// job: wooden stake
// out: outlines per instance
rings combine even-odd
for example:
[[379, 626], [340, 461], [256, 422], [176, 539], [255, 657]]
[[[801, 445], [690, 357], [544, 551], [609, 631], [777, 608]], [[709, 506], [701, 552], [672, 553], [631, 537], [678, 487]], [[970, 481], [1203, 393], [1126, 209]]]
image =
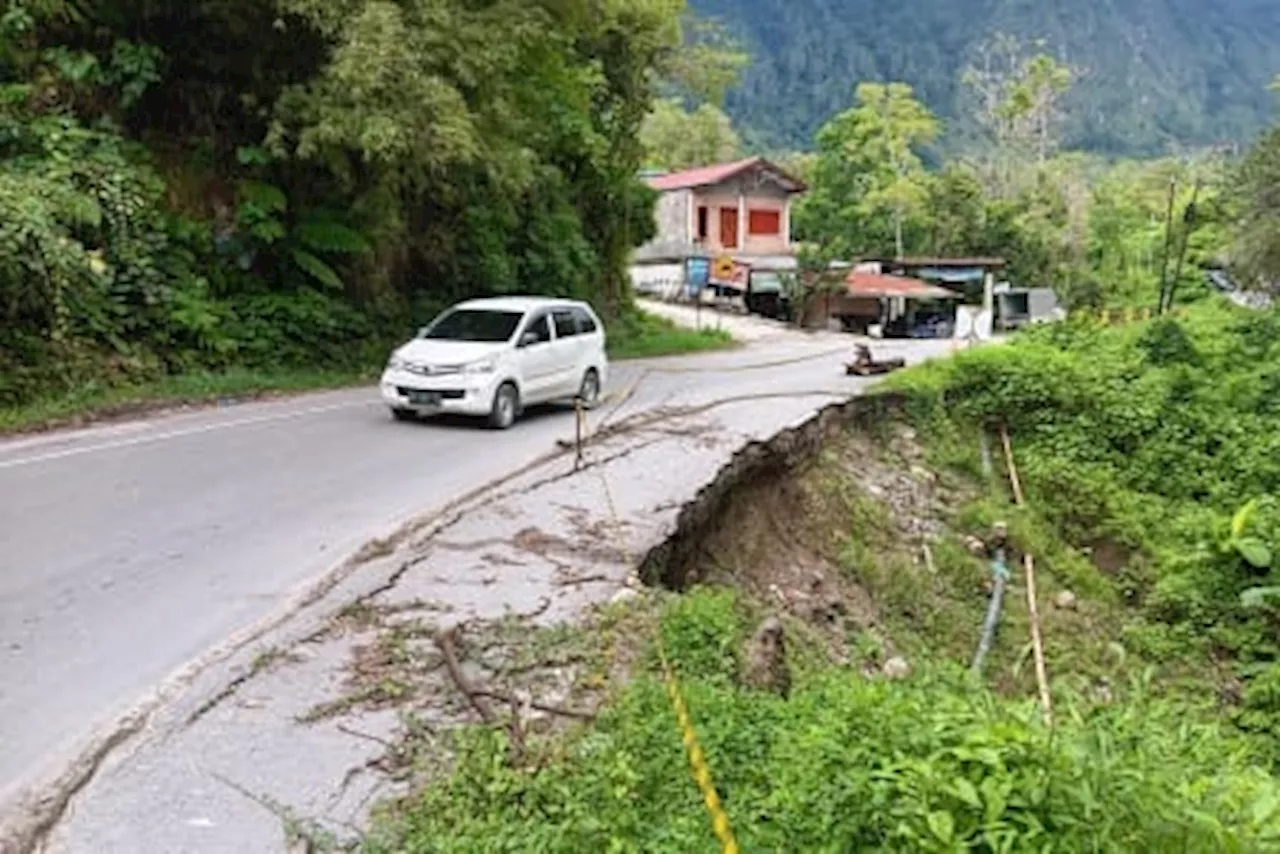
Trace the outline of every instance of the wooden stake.
[[1024, 496], [1014, 460], [1010, 437], [1006, 425], [1001, 424], [1001, 438], [1006, 464], [1014, 499], [1016, 505], [1020, 506], [1024, 505]]
[[575, 398], [575, 455], [574, 470], [578, 471], [582, 466], [584, 461], [583, 454], [583, 442], [585, 434], [585, 412], [583, 400], [580, 396]]
[[[1029, 613], [1036, 676], [1043, 716], [1046, 724], [1052, 727], [1052, 703], [1048, 683], [1040, 621], [1036, 594], [1034, 562], [1030, 554], [1024, 554], [1023, 561], [1028, 609]], [[1007, 468], [1015, 502], [1019, 507], [1024, 505], [1024, 495], [1017, 471], [1007, 425], [1001, 424], [1001, 437]]]
[[1052, 727], [1052, 702], [1048, 684], [1047, 673], [1036, 594], [1034, 562], [1031, 554], [1024, 554], [1023, 561], [1025, 574], [1026, 592], [1033, 646], [1034, 662], [1037, 682], [1045, 724]]

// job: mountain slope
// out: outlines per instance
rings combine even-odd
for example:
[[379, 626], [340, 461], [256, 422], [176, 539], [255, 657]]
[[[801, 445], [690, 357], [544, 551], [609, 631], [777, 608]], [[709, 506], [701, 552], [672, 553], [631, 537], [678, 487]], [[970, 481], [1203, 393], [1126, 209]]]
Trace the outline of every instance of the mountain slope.
[[806, 146], [825, 119], [849, 105], [854, 85], [861, 80], [899, 80], [913, 84], [924, 101], [947, 121], [954, 141], [972, 130], [966, 94], [959, 82], [964, 67], [975, 60], [982, 45], [999, 31], [1029, 42], [1044, 38], [1046, 49], [1083, 72], [1067, 104], [1066, 140], [1072, 145], [1106, 153], [1150, 154], [1187, 146], [1246, 141], [1273, 116], [1274, 98], [1265, 87], [1280, 69], [1280, 3], [1267, 0], [898, 0], [691, 0], [700, 14], [721, 19], [744, 40], [754, 59], [741, 86], [729, 96], [729, 111], [756, 144], [768, 147]]

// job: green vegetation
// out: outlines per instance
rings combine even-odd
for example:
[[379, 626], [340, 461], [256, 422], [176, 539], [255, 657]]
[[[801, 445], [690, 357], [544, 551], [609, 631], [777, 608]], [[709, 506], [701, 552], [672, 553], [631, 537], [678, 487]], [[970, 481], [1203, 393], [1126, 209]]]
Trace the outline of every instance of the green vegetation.
[[608, 347], [610, 356], [615, 359], [647, 358], [722, 349], [733, 346], [733, 338], [720, 328], [705, 327], [701, 329], [691, 329], [678, 326], [671, 321], [642, 312], [637, 312], [628, 315], [609, 329]]
[[678, 99], [665, 99], [656, 103], [654, 110], [647, 118], [641, 129], [641, 138], [646, 150], [646, 166], [665, 171], [674, 171], [701, 165], [734, 161], [742, 155], [741, 142], [728, 117], [716, 105], [705, 103], [690, 111], [686, 110]]
[[[714, 62], [692, 65], [678, 49], [688, 28], [680, 0], [615, 3], [416, 3], [209, 2], [147, 4], [58, 1], [9, 4], [0, 22], [0, 406], [13, 409], [44, 399], [94, 395], [93, 388], [138, 387], [185, 373], [363, 372], [381, 363], [390, 344], [457, 297], [522, 291], [590, 298], [611, 321], [630, 310], [624, 271], [629, 251], [652, 232], [651, 194], [635, 177], [646, 156], [637, 134], [657, 94], [682, 87], [712, 89], [723, 75]], [[697, 55], [719, 56], [713, 43]]]
[[91, 381], [75, 392], [59, 397], [40, 398], [29, 404], [0, 410], [0, 433], [85, 423], [100, 419], [142, 413], [171, 406], [207, 404], [227, 399], [241, 400], [276, 393], [301, 392], [366, 383], [374, 378], [371, 372], [284, 370], [258, 371], [246, 369], [233, 369], [216, 373], [197, 372], [174, 375], [138, 385], [104, 385]]
[[1174, 299], [1189, 300], [1205, 295], [1204, 268], [1229, 268], [1249, 284], [1268, 281], [1274, 269], [1262, 251], [1276, 215], [1268, 188], [1275, 171], [1268, 157], [1280, 138], [1265, 138], [1241, 165], [1213, 157], [1109, 163], [1090, 155], [1060, 149], [1062, 116], [1056, 106], [1073, 81], [1071, 71], [1045, 54], [1016, 55], [1002, 68], [968, 76], [972, 87], [983, 94], [982, 125], [990, 132], [991, 141], [972, 157], [954, 159], [931, 171], [925, 168], [919, 151], [938, 134], [938, 123], [905, 84], [861, 84], [855, 93], [856, 105], [832, 118], [818, 133], [816, 152], [799, 164], [811, 187], [794, 212], [797, 236], [817, 246], [822, 259], [915, 255], [1006, 258], [1005, 275], [1016, 284], [1052, 287], [1069, 308], [1113, 306], [1156, 307], [1168, 282]]
[[1280, 49], [1270, 36], [1280, 24], [1273, 7], [1241, 0], [1223, 2], [1162, 0], [1138, 5], [1085, 0], [1069, 5], [1039, 3], [999, 4], [962, 0], [947, 3], [925, 0], [888, 4], [866, 0], [771, 2], [764, 0], [694, 0], [698, 13], [721, 19], [755, 57], [741, 87], [730, 93], [727, 109], [752, 144], [764, 148], [807, 147], [819, 127], [846, 104], [855, 84], [866, 81], [902, 81], [912, 85], [927, 105], [948, 122], [947, 148], [962, 147], [983, 136], [975, 115], [982, 105], [960, 84], [963, 70], [997, 65], [1001, 46], [996, 33], [1010, 33], [1026, 43], [1042, 40], [1049, 53], [1068, 58], [1082, 72], [1079, 85], [1064, 101], [1067, 146], [1108, 155], [1149, 156], [1191, 147], [1249, 140], [1266, 124], [1270, 105], [1264, 88], [1280, 68]]
[[[831, 666], [805, 672], [789, 699], [735, 687], [736, 651], [751, 628], [744, 602], [729, 592], [696, 591], [666, 608], [662, 628], [670, 656], [683, 675], [685, 694], [739, 843], [744, 851], [1229, 851], [1259, 851], [1280, 832], [1280, 788], [1264, 772], [1248, 766], [1244, 746], [1217, 726], [1187, 721], [1187, 708], [1137, 690], [1125, 703], [1103, 708], [1083, 696], [1058, 692], [1059, 724], [1052, 735], [1041, 725], [1035, 705], [988, 694], [945, 665], [903, 683], [866, 680]], [[588, 732], [578, 735], [536, 769], [511, 768], [505, 736], [480, 730], [463, 737], [457, 772], [409, 803], [394, 842], [369, 842], [367, 851], [466, 852], [688, 851], [713, 849], [710, 823], [692, 778], [665, 688], [651, 671], [635, 680]]]
[[[943, 447], [958, 449], [952, 459], [972, 471], [977, 469], [975, 437], [982, 425], [1009, 424], [1032, 513], [1028, 528], [1093, 556], [1094, 565], [1076, 568], [1098, 598], [1124, 607], [1123, 645], [1151, 662], [1207, 678], [1224, 702], [1223, 715], [1243, 732], [1256, 735], [1271, 764], [1280, 762], [1280, 607], [1265, 593], [1280, 580], [1274, 552], [1280, 540], [1280, 394], [1280, 327], [1274, 312], [1257, 313], [1210, 304], [1194, 309], [1186, 320], [1165, 319], [1113, 329], [1078, 323], [1034, 331], [1007, 346], [978, 350], [906, 375], [895, 384], [910, 395], [912, 407]], [[1049, 548], [1030, 541], [1028, 549]]]

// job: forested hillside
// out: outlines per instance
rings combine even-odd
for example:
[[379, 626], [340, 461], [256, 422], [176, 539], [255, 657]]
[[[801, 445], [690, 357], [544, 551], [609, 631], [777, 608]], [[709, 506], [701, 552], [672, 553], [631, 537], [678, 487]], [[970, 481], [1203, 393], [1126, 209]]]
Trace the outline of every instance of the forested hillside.
[[948, 143], [960, 142], [974, 129], [968, 118], [974, 110], [960, 81], [965, 67], [982, 65], [985, 45], [1000, 32], [1030, 43], [1043, 38], [1043, 48], [1077, 70], [1078, 84], [1066, 106], [1068, 146], [1105, 153], [1152, 154], [1182, 146], [1247, 141], [1265, 124], [1273, 103], [1265, 87], [1280, 69], [1280, 4], [1251, 0], [1138, 0], [1124, 3], [1090, 0], [1009, 3], [992, 0], [904, 0], [892, 4], [864, 0], [694, 0], [700, 13], [719, 18], [739, 34], [754, 58], [741, 87], [730, 94], [728, 110], [750, 141], [767, 148], [808, 147], [821, 123], [848, 104], [854, 84], [861, 81], [900, 81], [912, 84], [925, 103], [948, 122]]
[[634, 178], [643, 157], [637, 135], [659, 81], [671, 79], [684, 9], [681, 2], [381, 2], [377, 0], [194, 0], [18, 0], [0, 14], [0, 405], [195, 371], [377, 365], [387, 345], [459, 295], [543, 291], [586, 297], [615, 312], [625, 301], [625, 267], [631, 249], [652, 229], [651, 194]]

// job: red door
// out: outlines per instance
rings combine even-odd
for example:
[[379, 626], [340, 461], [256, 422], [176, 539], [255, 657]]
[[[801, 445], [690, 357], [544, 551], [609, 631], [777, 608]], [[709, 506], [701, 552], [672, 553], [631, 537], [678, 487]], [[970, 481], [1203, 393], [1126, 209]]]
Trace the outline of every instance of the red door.
[[720, 244], [727, 249], [738, 249], [738, 242], [739, 217], [737, 208], [720, 208]]

